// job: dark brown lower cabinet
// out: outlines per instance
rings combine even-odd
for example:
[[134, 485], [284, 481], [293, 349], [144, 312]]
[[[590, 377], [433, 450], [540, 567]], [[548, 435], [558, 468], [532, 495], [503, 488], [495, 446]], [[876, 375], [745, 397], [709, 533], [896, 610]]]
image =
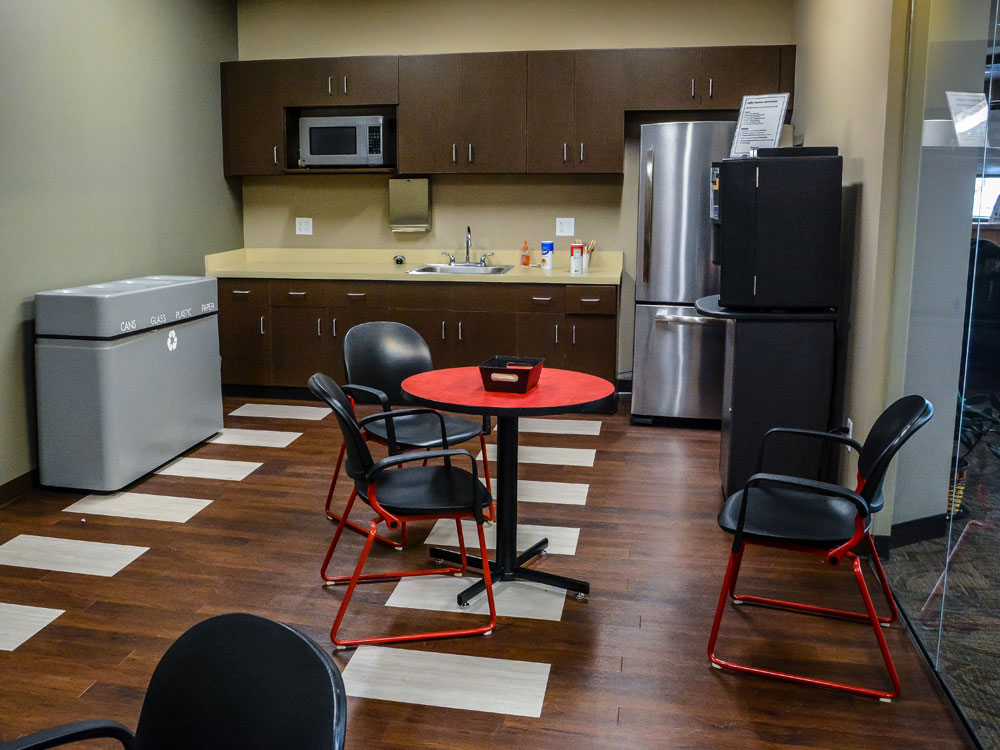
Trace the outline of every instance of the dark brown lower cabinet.
[[494, 355], [511, 355], [517, 352], [518, 345], [515, 327], [509, 324], [509, 319], [505, 315], [492, 312], [476, 311], [456, 311], [452, 313], [454, 321], [454, 336], [451, 340], [451, 366], [478, 366]]
[[220, 344], [222, 382], [250, 385], [269, 385], [271, 381], [271, 362], [270, 311], [268, 303], [268, 280], [232, 280], [224, 279], [219, 281], [218, 295], [220, 304], [218, 320]]
[[328, 372], [332, 358], [330, 351], [331, 328], [328, 319], [328, 308], [318, 307], [272, 307], [271, 311], [272, 319], [272, 385], [305, 387], [309, 377], [316, 372]]
[[383, 308], [355, 308], [336, 307], [328, 309], [327, 314], [330, 327], [330, 341], [326, 372], [336, 383], [347, 383], [344, 365], [344, 337], [351, 328], [359, 324], [386, 319], [387, 311]]
[[[560, 368], [564, 367], [565, 326], [563, 313], [531, 313], [518, 313], [516, 323], [518, 347], [518, 354], [525, 357], [544, 358], [546, 367]], [[564, 335], [560, 341], [560, 331]]]

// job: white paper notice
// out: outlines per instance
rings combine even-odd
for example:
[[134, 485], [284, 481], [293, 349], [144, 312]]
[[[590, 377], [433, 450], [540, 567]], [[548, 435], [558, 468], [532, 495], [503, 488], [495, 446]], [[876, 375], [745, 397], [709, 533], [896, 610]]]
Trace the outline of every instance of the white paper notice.
[[762, 95], [744, 96], [730, 153], [730, 157], [749, 156], [754, 149], [761, 148], [776, 147], [779, 142], [782, 125], [784, 121], [789, 97], [788, 93]]
[[985, 94], [981, 92], [959, 92], [947, 91], [946, 96], [950, 113], [953, 121], [959, 146], [983, 147], [986, 143], [986, 132], [988, 112], [988, 106]]

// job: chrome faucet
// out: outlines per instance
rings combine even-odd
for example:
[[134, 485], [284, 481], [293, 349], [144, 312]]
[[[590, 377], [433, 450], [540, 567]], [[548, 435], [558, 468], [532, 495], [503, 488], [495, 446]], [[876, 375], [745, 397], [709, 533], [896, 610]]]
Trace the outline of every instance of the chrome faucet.
[[496, 253], [490, 252], [481, 256], [479, 263], [479, 266], [484, 267], [486, 266], [486, 259], [489, 257], [494, 255]]
[[442, 252], [441, 254], [446, 256], [450, 259], [448, 265], [455, 265], [456, 262], [453, 254], [446, 252]]
[[471, 264], [470, 255], [471, 247], [472, 243], [471, 232], [471, 227], [467, 226], [466, 245], [466, 251], [465, 264]]

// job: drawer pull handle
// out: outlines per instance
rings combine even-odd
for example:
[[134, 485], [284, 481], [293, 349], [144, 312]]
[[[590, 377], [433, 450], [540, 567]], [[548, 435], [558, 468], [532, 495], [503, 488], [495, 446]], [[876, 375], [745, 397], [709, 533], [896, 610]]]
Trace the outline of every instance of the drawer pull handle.
[[308, 293], [305, 292], [295, 291], [292, 291], [288, 292], [289, 297], [290, 296], [304, 296]]
[[243, 295], [250, 294], [250, 290], [232, 290], [233, 295], [234, 294], [241, 294]]
[[321, 330], [321, 319], [317, 317], [317, 336], [321, 336], [322, 335]]
[[332, 322], [332, 335], [335, 339], [337, 336], [337, 319], [333, 317]]
[[491, 380], [501, 382], [518, 382], [518, 375], [514, 374], [502, 373], [491, 373]]
[[264, 324], [264, 318], [263, 314], [260, 318], [260, 333], [261, 335], [265, 335]]
[[442, 341], [446, 341], [446, 321], [442, 321], [441, 324], [441, 337]]
[[362, 298], [366, 296], [366, 293], [347, 293], [347, 297], [352, 298]]
[[576, 325], [572, 325], [572, 344], [575, 345], [576, 343]]
[[581, 298], [580, 301], [582, 303], [586, 303], [593, 304], [601, 302], [600, 298]]
[[550, 302], [552, 299], [552, 297], [532, 297], [532, 300], [538, 302]]
[[458, 321], [458, 341], [460, 342], [463, 340], [462, 335], [462, 321]]
[[557, 324], [556, 323], [555, 328], [554, 343], [557, 344], [559, 343], [559, 325]]

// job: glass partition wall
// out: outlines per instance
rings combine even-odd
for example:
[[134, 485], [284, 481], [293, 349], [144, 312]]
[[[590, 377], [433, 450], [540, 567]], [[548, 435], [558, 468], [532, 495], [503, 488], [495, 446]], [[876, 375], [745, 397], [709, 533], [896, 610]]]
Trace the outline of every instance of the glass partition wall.
[[935, 403], [936, 455], [952, 457], [918, 466], [899, 464], [894, 502], [892, 548], [886, 567], [899, 603], [925, 652], [983, 748], [1000, 748], [1000, 539], [1000, 204], [1000, 39], [998, 35], [997, 0], [959, 2], [913, 0], [912, 8], [905, 140], [897, 242], [913, 242], [912, 273], [906, 340], [905, 391], [922, 393]]

